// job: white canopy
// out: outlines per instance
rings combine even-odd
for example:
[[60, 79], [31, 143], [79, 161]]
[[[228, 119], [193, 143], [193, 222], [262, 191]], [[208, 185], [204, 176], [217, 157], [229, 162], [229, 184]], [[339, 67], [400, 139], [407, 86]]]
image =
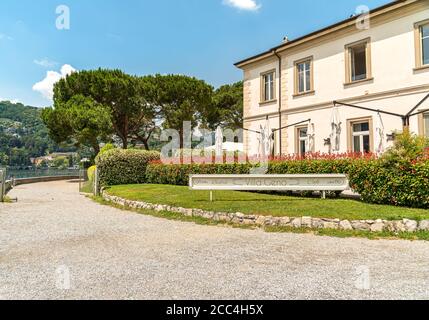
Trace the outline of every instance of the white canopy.
[[223, 155], [223, 135], [222, 128], [219, 126], [218, 126], [216, 131], [215, 138], [215, 149], [216, 157], [222, 157]]
[[307, 132], [306, 151], [309, 152], [313, 152], [315, 148], [314, 149], [315, 143], [315, 136], [314, 123], [309, 123]]
[[385, 130], [383, 120], [381, 115], [378, 111], [376, 118], [375, 119], [375, 132], [376, 130], [375, 137], [375, 152], [379, 155], [383, 154], [385, 150], [385, 143], [384, 139], [385, 135]]
[[338, 107], [334, 107], [333, 110], [331, 117], [331, 133], [330, 137], [331, 143], [331, 150], [332, 152], [336, 152], [340, 151], [341, 133], [341, 124], [342, 124]]
[[272, 132], [270, 123], [269, 119], [267, 119], [265, 124], [264, 133], [264, 156], [268, 157], [271, 156], [272, 152], [273, 141], [272, 140]]
[[[244, 147], [243, 143], [225, 142], [224, 142], [222, 146], [222, 150], [225, 151], [229, 152], [233, 152], [237, 151], [242, 152], [244, 151]], [[204, 149], [211, 151], [209, 150], [216, 150], [216, 145], [212, 146]]]

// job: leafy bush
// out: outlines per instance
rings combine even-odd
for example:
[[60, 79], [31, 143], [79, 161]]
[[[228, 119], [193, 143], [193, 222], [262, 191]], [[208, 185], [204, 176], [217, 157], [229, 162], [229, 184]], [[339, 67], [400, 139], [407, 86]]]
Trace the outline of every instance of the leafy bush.
[[149, 162], [160, 159], [160, 156], [158, 152], [150, 151], [132, 150], [114, 149], [106, 152], [97, 157], [96, 163], [99, 170], [100, 183], [104, 186], [109, 185], [135, 184], [146, 183], [146, 168]]
[[353, 190], [360, 194], [362, 198], [365, 202], [381, 204], [386, 204], [419, 208], [429, 208], [429, 161], [415, 161], [399, 166], [387, 166], [382, 160], [376, 161], [369, 161], [362, 163], [356, 163], [350, 167], [349, 174], [351, 186]]
[[392, 166], [396, 168], [409, 164], [413, 161], [428, 158], [429, 139], [425, 137], [414, 135], [409, 132], [410, 131], [406, 131], [396, 136], [394, 146], [388, 150], [381, 158], [384, 165], [390, 167]]
[[93, 181], [94, 181], [95, 172], [97, 167], [97, 166], [94, 165], [87, 169], [87, 172], [88, 180], [92, 182]]
[[56, 157], [56, 158], [52, 160], [51, 165], [53, 167], [62, 170], [66, 169], [70, 166], [70, 162], [68, 157], [62, 156], [58, 157]]
[[108, 143], [104, 145], [101, 149], [98, 155], [96, 156], [100, 156], [108, 151], [116, 149], [116, 148], [113, 144], [109, 143]]
[[150, 184], [165, 184], [185, 186], [189, 184], [189, 174], [249, 174], [251, 166], [247, 164], [206, 164], [202, 165], [196, 164], [172, 164], [152, 163], [148, 165], [146, 172], [146, 181]]

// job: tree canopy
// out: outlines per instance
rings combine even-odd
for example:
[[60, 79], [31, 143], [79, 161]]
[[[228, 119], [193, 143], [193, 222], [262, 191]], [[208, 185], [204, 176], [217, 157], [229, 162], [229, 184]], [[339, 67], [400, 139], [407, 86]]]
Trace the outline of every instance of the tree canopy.
[[166, 129], [176, 129], [180, 134], [181, 139], [180, 144], [183, 148], [183, 122], [190, 122], [192, 130], [199, 125], [212, 128], [221, 125], [232, 128], [240, 127], [242, 119], [242, 83], [224, 86], [214, 91], [213, 87], [202, 80], [182, 75], [150, 75], [142, 77], [128, 75], [119, 70], [98, 69], [96, 70], [75, 72], [54, 85], [54, 106], [44, 110], [42, 117], [49, 130], [51, 136], [56, 142], [69, 141], [74, 141], [76, 145], [91, 146], [95, 153], [99, 152], [99, 143], [111, 142], [115, 136], [120, 139], [123, 149], [128, 148], [129, 144], [140, 143], [148, 150], [151, 145], [150, 140], [161, 125]]
[[54, 152], [75, 152], [77, 148], [68, 144], [58, 144], [49, 137], [48, 131], [41, 118], [42, 109], [23, 105], [20, 103], [12, 103], [8, 101], [0, 102], [0, 165], [19, 166], [27, 166], [31, 165], [30, 159], [39, 157]]

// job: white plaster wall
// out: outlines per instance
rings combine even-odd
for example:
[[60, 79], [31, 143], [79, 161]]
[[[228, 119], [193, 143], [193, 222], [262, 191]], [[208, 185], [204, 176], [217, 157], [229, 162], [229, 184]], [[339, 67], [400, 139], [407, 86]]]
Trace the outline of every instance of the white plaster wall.
[[[288, 85], [286, 94], [288, 98], [287, 110], [300, 107], [353, 97], [416, 86], [429, 83], [429, 69], [414, 73], [415, 62], [414, 24], [418, 22], [429, 18], [429, 9], [418, 13], [383, 24], [319, 46], [314, 48], [287, 56], [287, 81]], [[371, 37], [371, 53], [373, 81], [348, 86], [344, 86], [345, 80], [345, 45], [362, 40]], [[309, 56], [314, 56], [314, 84], [315, 94], [309, 96], [293, 97], [294, 91], [293, 85], [294, 81], [294, 62]], [[393, 112], [403, 112], [407, 110], [407, 104], [389, 109]]]
[[[274, 59], [270, 59], [265, 63], [259, 64], [259, 65], [250, 69], [245, 72], [245, 81], [250, 83], [250, 105], [249, 110], [245, 110], [244, 118], [263, 115], [271, 113], [278, 112], [279, 108], [278, 100], [279, 94], [279, 79], [278, 64], [278, 60]], [[261, 78], [260, 80], [261, 73], [276, 69], [276, 101], [268, 104], [260, 104], [261, 100]]]
[[[315, 152], [329, 153], [329, 146], [324, 146], [324, 139], [329, 138], [331, 131], [330, 121], [333, 108], [326, 108], [313, 111], [289, 114], [287, 123], [291, 124], [311, 118], [315, 126]], [[340, 115], [342, 124], [341, 147], [340, 153], [349, 151], [347, 145], [347, 133], [348, 135], [347, 121], [356, 118], [369, 117], [373, 117], [373, 126], [375, 126], [375, 118], [378, 113], [345, 107], [340, 107]], [[408, 109], [413, 106], [425, 96], [421, 92], [420, 94], [406, 95], [398, 97], [393, 97], [385, 99], [377, 100], [376, 104], [380, 109], [399, 108], [406, 105]], [[402, 131], [402, 122], [401, 118], [382, 114], [382, 117], [386, 134]], [[284, 153], [291, 154], [296, 153], [295, 146], [295, 141], [297, 138], [295, 132], [295, 128], [288, 128], [288, 150]], [[411, 117], [410, 130], [418, 134], [418, 117]], [[369, 106], [374, 107], [375, 101], [365, 102], [359, 104], [362, 106]], [[392, 144], [387, 142], [387, 137], [385, 137], [385, 146], [388, 147]], [[373, 127], [374, 135], [373, 140], [375, 140], [375, 127]]]
[[[369, 29], [355, 33], [301, 52], [287, 53], [283, 57], [286, 68], [282, 70], [283, 94], [282, 108], [288, 115], [287, 125], [310, 118], [314, 119], [316, 134], [316, 151], [326, 152], [330, 149], [324, 146], [323, 141], [330, 133], [330, 123], [331, 109], [311, 111], [299, 111], [313, 108], [317, 109], [318, 105], [325, 104], [325, 109], [332, 100], [353, 99], [350, 103], [402, 114], [406, 113], [421, 100], [428, 91], [423, 86], [429, 87], [429, 69], [415, 71], [415, 60], [414, 24], [418, 22], [429, 18], [429, 0], [427, 9], [395, 20], [381, 25], [374, 26]], [[344, 86], [345, 78], [345, 45], [364, 39], [371, 37], [371, 56], [373, 81], [348, 86]], [[261, 119], [267, 114], [273, 114], [278, 111], [278, 101], [270, 105], [260, 105], [260, 74], [272, 69], [276, 69], [276, 90], [278, 99], [279, 82], [278, 61], [274, 58], [270, 58], [265, 62], [245, 67], [245, 80], [250, 82], [250, 107], [245, 112], [245, 118], [254, 117]], [[294, 61], [304, 58], [312, 55], [314, 59], [314, 84], [315, 94], [307, 96], [294, 97]], [[343, 152], [347, 151], [346, 125], [347, 119], [370, 116], [376, 113], [349, 108], [345, 108], [341, 113], [343, 117], [343, 138], [341, 142], [341, 148]], [[395, 117], [383, 115], [386, 133], [403, 129], [401, 119]], [[295, 153], [295, 133], [292, 127], [288, 132], [288, 137], [282, 137], [288, 141], [288, 150], [282, 153]], [[248, 147], [253, 152], [257, 152], [257, 142], [252, 135]], [[416, 116], [411, 121], [411, 129], [414, 133], [418, 133], [418, 122]], [[252, 126], [257, 128], [265, 120], [252, 120]], [[419, 109], [429, 109], [428, 101]], [[274, 120], [273, 128], [278, 128], [278, 120]], [[402, 92], [407, 88], [417, 88], [406, 93]]]

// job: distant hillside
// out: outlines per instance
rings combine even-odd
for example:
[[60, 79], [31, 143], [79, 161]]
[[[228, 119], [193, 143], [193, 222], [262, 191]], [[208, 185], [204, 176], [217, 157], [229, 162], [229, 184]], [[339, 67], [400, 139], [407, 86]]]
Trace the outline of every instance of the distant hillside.
[[26, 166], [31, 164], [30, 158], [34, 158], [45, 155], [51, 152], [67, 152], [77, 150], [73, 147], [60, 147], [50, 139], [46, 128], [40, 117], [41, 113], [41, 109], [24, 105], [19, 103], [15, 104], [8, 101], [0, 102], [0, 165], [21, 166]]

